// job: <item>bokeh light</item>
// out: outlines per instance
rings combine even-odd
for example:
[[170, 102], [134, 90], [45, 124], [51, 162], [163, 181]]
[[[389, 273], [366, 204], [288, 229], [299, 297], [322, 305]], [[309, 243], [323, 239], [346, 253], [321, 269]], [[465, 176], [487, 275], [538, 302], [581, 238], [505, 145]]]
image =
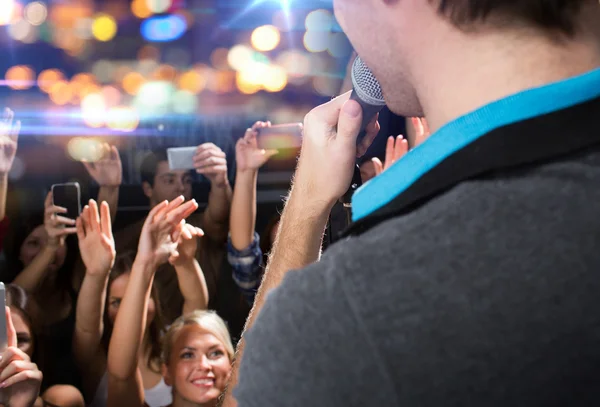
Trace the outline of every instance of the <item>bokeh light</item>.
[[38, 26], [44, 23], [48, 15], [48, 11], [45, 4], [38, 1], [30, 3], [25, 7], [24, 11], [24, 15], [28, 22], [34, 26]]
[[236, 73], [236, 85], [239, 91], [244, 94], [253, 94], [261, 90], [262, 86], [259, 84], [249, 82], [246, 76], [241, 72]]
[[211, 53], [210, 60], [213, 66], [218, 69], [226, 69], [228, 66], [228, 58], [229, 50], [225, 48], [217, 48]]
[[0, 25], [5, 25], [9, 24], [12, 20], [13, 18], [13, 14], [15, 9], [15, 5], [14, 1], [10, 0], [4, 0], [2, 6], [1, 8], [0, 6]]
[[122, 95], [120, 91], [113, 86], [105, 86], [101, 88], [101, 93], [105, 101], [106, 106], [111, 107], [115, 107], [121, 103]]
[[94, 20], [91, 18], [79, 18], [75, 23], [73, 33], [79, 38], [84, 40], [88, 40], [92, 38], [92, 29]]
[[151, 10], [148, 6], [146, 0], [134, 0], [131, 4], [131, 10], [132, 12], [136, 17], [140, 19], [144, 19], [151, 16], [152, 15], [152, 11]]
[[129, 132], [133, 131], [138, 127], [139, 123], [139, 116], [135, 109], [125, 106], [116, 106], [109, 109], [107, 113], [107, 119], [106, 124], [108, 128], [119, 131], [125, 132]]
[[198, 101], [196, 96], [192, 93], [184, 90], [176, 91], [173, 97], [173, 112], [180, 114], [192, 114], [196, 112], [198, 105]]
[[251, 35], [251, 41], [252, 45], [256, 50], [263, 51], [270, 51], [274, 49], [279, 45], [280, 39], [280, 33], [277, 27], [270, 25], [267, 25], [256, 28]]
[[305, 53], [295, 50], [291, 50], [289, 51], [285, 51], [277, 57], [277, 63], [283, 67], [286, 71], [288, 75], [294, 78], [301, 78], [306, 76], [310, 74], [311, 68], [311, 62], [309, 57]]
[[290, 31], [294, 29], [297, 23], [297, 18], [296, 14], [288, 12], [283, 10], [279, 10], [273, 14], [272, 22], [274, 26], [275, 26], [282, 32], [286, 32]]
[[141, 113], [152, 115], [151, 114], [168, 111], [174, 91], [174, 87], [170, 82], [162, 81], [157, 81], [153, 82], [148, 82], [142, 85], [135, 99], [135, 105]]
[[50, 89], [49, 94], [50, 100], [54, 103], [58, 105], [65, 105], [70, 102], [73, 96], [73, 89], [72, 85], [65, 81], [57, 81]]
[[97, 78], [100, 83], [107, 83], [111, 82], [114, 74], [114, 70], [116, 69], [115, 64], [109, 60], [101, 59], [94, 64], [92, 68], [92, 72]]
[[330, 32], [333, 26], [334, 22], [334, 18], [332, 14], [328, 10], [321, 9], [310, 12], [305, 19], [305, 26], [307, 31], [326, 32]]
[[242, 70], [247, 64], [247, 63], [251, 61], [253, 57], [253, 51], [248, 47], [244, 45], [236, 45], [229, 51], [227, 60], [230, 66], [234, 69], [238, 71]]
[[96, 16], [93, 23], [92, 28], [92, 33], [94, 37], [99, 41], [105, 42], [109, 41], [114, 38], [117, 32], [117, 25], [115, 20], [112, 16], [105, 14], [101, 14]]
[[325, 76], [316, 76], [313, 80], [313, 84], [315, 91], [319, 94], [323, 96], [329, 97], [334, 96], [339, 94], [342, 83], [340, 79], [333, 78]]
[[8, 69], [5, 75], [5, 78], [9, 87], [15, 90], [23, 90], [31, 88], [34, 83], [35, 75], [34, 71], [30, 67], [22, 65], [17, 65], [19, 66], [14, 66]]
[[309, 51], [314, 53], [326, 51], [329, 48], [330, 42], [331, 33], [322, 31], [308, 31], [304, 34], [304, 38], [303, 40], [305, 48]]
[[182, 74], [178, 79], [178, 85], [179, 89], [187, 91], [196, 94], [200, 93], [206, 86], [206, 80], [204, 76], [197, 70], [191, 70]]
[[74, 137], [67, 143], [67, 152], [72, 159], [76, 161], [83, 161], [94, 162], [100, 160], [104, 153], [102, 141], [94, 138]]
[[267, 69], [266, 75], [264, 76], [263, 85], [265, 90], [269, 92], [279, 92], [285, 88], [287, 84], [287, 74], [283, 68], [275, 65], [270, 65]]
[[62, 72], [56, 69], [49, 69], [41, 72], [38, 76], [38, 87], [44, 92], [49, 93], [53, 85], [60, 81], [64, 81], [65, 78]]
[[19, 20], [10, 25], [8, 28], [9, 35], [14, 39], [19, 41], [23, 41], [32, 35], [34, 28], [28, 21], [23, 19], [19, 19]]
[[140, 60], [147, 60], [158, 61], [160, 58], [160, 52], [158, 48], [152, 45], [145, 45], [138, 50], [137, 58]]
[[268, 69], [268, 65], [261, 63], [256, 62], [252, 62], [247, 64], [240, 72], [242, 81], [245, 83], [255, 85], [261, 88], [264, 80], [269, 71]]
[[125, 75], [122, 82], [122, 86], [125, 92], [131, 95], [137, 95], [140, 89], [145, 82], [145, 78], [141, 74], [137, 72], [130, 72]]
[[93, 93], [84, 97], [81, 103], [82, 118], [86, 125], [93, 128], [97, 128], [101, 127], [105, 124], [106, 110], [106, 104], [103, 95], [99, 93]]
[[145, 2], [149, 10], [154, 13], [161, 13], [165, 12], [170, 8], [172, 4], [172, 0], [145, 0]]
[[348, 58], [352, 52], [352, 46], [344, 33], [340, 32], [330, 34], [329, 39], [328, 51], [330, 55], [336, 58]]
[[178, 74], [176, 69], [172, 66], [164, 64], [158, 67], [155, 71], [152, 76], [153, 79], [159, 81], [174, 81]]

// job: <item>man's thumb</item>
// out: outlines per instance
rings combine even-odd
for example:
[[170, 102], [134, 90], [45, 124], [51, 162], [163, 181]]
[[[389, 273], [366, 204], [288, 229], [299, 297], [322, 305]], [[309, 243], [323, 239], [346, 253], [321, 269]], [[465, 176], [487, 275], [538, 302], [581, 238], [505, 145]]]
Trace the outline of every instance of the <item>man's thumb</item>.
[[341, 137], [351, 139], [355, 142], [361, 128], [363, 112], [359, 103], [353, 100], [347, 100], [344, 104], [341, 110], [338, 123], [338, 129], [337, 134]]

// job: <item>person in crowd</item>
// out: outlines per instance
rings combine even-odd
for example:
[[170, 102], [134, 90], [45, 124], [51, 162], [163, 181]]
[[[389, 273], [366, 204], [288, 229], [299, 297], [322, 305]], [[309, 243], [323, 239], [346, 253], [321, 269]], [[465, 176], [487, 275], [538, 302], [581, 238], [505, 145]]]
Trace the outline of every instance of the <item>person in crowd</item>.
[[198, 308], [205, 309], [208, 302], [206, 297], [202, 298], [198, 296], [198, 276], [201, 272], [195, 258], [196, 238], [202, 232], [183, 221], [198, 208], [194, 200], [185, 202], [182, 196], [169, 203], [164, 202], [155, 206], [147, 217], [143, 227], [137, 253], [130, 274], [129, 279], [116, 316], [108, 352], [108, 405], [112, 406], [125, 405], [132, 406], [143, 403], [150, 404], [144, 393], [144, 379], [139, 364], [139, 355], [143, 345], [142, 338], [148, 318], [147, 312], [152, 284], [159, 266], [167, 261], [177, 269], [185, 269], [185, 278], [183, 272], [180, 285], [184, 296], [193, 295], [193, 301], [189, 301], [180, 312], [186, 313]]
[[[77, 229], [80, 251], [86, 267], [86, 274], [82, 284], [77, 306], [77, 316], [73, 347], [74, 355], [84, 379], [83, 383], [88, 397], [92, 401], [90, 406], [99, 407], [107, 405], [108, 377], [106, 370], [107, 345], [129, 281], [135, 254], [129, 251], [116, 257], [112, 232], [109, 206], [104, 201], [100, 206], [100, 212], [96, 203], [93, 199], [84, 209], [77, 223]], [[160, 340], [165, 331], [165, 325], [160, 312], [159, 299], [153, 286], [146, 310], [146, 323], [140, 352], [136, 353], [143, 383], [146, 403], [151, 407], [160, 407], [171, 403], [171, 388], [165, 384], [161, 374], [161, 351]], [[197, 245], [197, 238], [202, 235], [202, 231], [187, 224], [177, 249], [180, 258], [174, 263], [181, 289], [185, 298], [184, 310], [205, 309], [208, 302], [208, 293], [202, 272], [194, 256]]]
[[258, 171], [273, 155], [277, 154], [277, 150], [267, 150], [259, 148], [257, 142], [258, 130], [270, 126], [270, 122], [256, 122], [236, 144], [236, 181], [234, 186], [230, 222], [230, 236], [228, 242], [228, 261], [232, 267], [234, 280], [250, 305], [252, 304], [262, 276], [263, 268], [263, 253], [260, 246], [260, 239], [255, 230], [256, 218], [256, 196]]
[[[11, 225], [11, 231], [5, 245], [5, 251], [7, 266], [0, 274], [0, 280], [7, 282], [13, 282], [23, 288], [30, 295], [29, 312], [37, 332], [39, 353], [37, 360], [44, 372], [42, 391], [53, 385], [62, 384], [69, 384], [80, 387], [80, 378], [73, 360], [71, 346], [75, 321], [75, 311], [78, 291], [83, 277], [83, 271], [78, 267], [79, 255], [76, 242], [72, 236], [76, 231], [75, 220], [62, 216], [67, 210], [53, 204], [51, 191], [46, 197], [43, 216], [35, 214], [14, 219]], [[117, 148], [105, 145], [106, 154], [98, 162], [85, 164], [92, 177], [100, 186], [99, 195], [115, 203], [118, 197], [112, 189], [121, 182], [121, 164]]]
[[331, 206], [347, 191], [357, 155], [363, 154], [379, 126], [372, 120], [364, 144], [355, 145], [362, 121], [361, 107], [347, 93], [311, 111], [305, 118], [302, 149], [276, 241], [240, 348], [241, 358], [238, 385], [223, 405], [257, 406], [308, 405], [339, 406], [390, 405], [413, 406], [495, 406], [600, 405], [600, 395], [596, 381], [600, 373], [600, 315], [589, 311], [600, 307], [599, 255], [600, 225], [597, 208], [600, 177], [600, 7], [596, 0], [363, 1], [335, 0], [335, 15], [358, 53], [380, 81], [387, 104], [397, 115], [426, 117], [433, 133], [427, 140], [357, 192], [352, 201], [354, 223], [346, 236], [320, 258], [320, 243]]
[[[205, 231], [206, 235], [200, 242], [197, 257], [206, 278], [211, 300], [216, 300], [221, 270], [224, 262], [228, 228], [228, 221], [231, 202], [231, 189], [227, 176], [227, 164], [224, 151], [212, 143], [199, 145], [194, 160], [196, 172], [207, 177], [212, 182], [206, 211], [191, 216], [187, 222]], [[170, 170], [165, 150], [154, 150], [148, 154], [141, 165], [142, 186], [144, 194], [148, 197], [151, 209], [165, 200], [170, 201], [181, 195], [187, 200], [192, 199], [192, 172], [183, 170]], [[177, 276], [170, 265], [166, 264], [156, 278], [164, 316], [169, 324], [180, 315], [184, 300], [178, 287]], [[145, 219], [115, 232], [116, 251], [136, 250]]]
[[[32, 321], [28, 313], [28, 297], [25, 291], [19, 286], [9, 283], [6, 287], [6, 304], [10, 310], [12, 321], [15, 331], [17, 342], [17, 348], [26, 354], [33, 363], [37, 360], [36, 351], [38, 343], [33, 327]], [[42, 395], [36, 400], [35, 406], [85, 407], [85, 403], [82, 395], [78, 389], [71, 385], [53, 385], [44, 391]]]
[[7, 107], [4, 112], [4, 116], [0, 124], [0, 251], [3, 246], [3, 241], [8, 231], [8, 218], [6, 218], [7, 193], [8, 189], [8, 175], [12, 167], [16, 155], [17, 149], [18, 137], [21, 125], [19, 120], [13, 123], [14, 117], [14, 112]]
[[[3, 352], [0, 358], [0, 405], [6, 406], [23, 407], [34, 406], [38, 398], [43, 374], [38, 368], [36, 364], [31, 362], [30, 356], [26, 353], [17, 347], [17, 337], [16, 330], [11, 317], [11, 312], [9, 307], [5, 307], [6, 319], [7, 347]], [[41, 407], [42, 403], [37, 405]]]

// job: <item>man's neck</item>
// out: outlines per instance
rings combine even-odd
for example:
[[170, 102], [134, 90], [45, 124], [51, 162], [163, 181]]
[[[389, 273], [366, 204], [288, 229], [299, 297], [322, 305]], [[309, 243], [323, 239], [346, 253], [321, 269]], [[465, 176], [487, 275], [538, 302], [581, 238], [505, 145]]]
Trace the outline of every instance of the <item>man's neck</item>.
[[555, 42], [543, 36], [525, 32], [499, 32], [491, 34], [465, 35], [454, 33], [455, 37], [415, 63], [412, 70], [417, 92], [432, 131], [436, 131], [445, 124], [480, 107], [519, 92], [576, 76], [600, 67], [600, 36], [590, 32], [562, 42]]

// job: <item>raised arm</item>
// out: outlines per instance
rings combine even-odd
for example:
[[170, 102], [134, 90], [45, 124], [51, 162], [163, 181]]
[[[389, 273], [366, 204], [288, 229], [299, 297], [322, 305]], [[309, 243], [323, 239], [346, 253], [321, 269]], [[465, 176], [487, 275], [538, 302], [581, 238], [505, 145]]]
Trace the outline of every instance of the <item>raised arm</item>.
[[234, 187], [230, 223], [230, 237], [228, 255], [229, 262], [232, 267], [234, 280], [250, 304], [254, 302], [256, 291], [259, 285], [262, 272], [262, 252], [259, 245], [258, 236], [255, 231], [256, 215], [256, 201], [257, 179], [259, 168], [267, 162], [270, 157], [277, 154], [277, 150], [266, 150], [258, 148], [257, 139], [259, 129], [271, 126], [269, 122], [257, 122], [251, 128], [247, 130], [245, 136], [236, 142], [236, 181]]
[[114, 264], [116, 254], [111, 224], [110, 210], [107, 202], [102, 202], [99, 213], [96, 201], [90, 200], [89, 205], [85, 207], [77, 221], [77, 232], [81, 256], [86, 268], [85, 276], [80, 289], [76, 309], [76, 321], [73, 340], [73, 351], [76, 362], [83, 375], [87, 395], [92, 395], [106, 369], [106, 354], [101, 343], [104, 330], [103, 320], [109, 274]]
[[142, 343], [146, 321], [146, 313], [155, 272], [159, 266], [167, 261], [173, 254], [177, 245], [172, 238], [173, 233], [179, 233], [183, 225], [182, 221], [197, 209], [197, 203], [193, 200], [183, 204], [184, 197], [180, 197], [170, 203], [163, 202], [155, 207], [148, 216], [143, 226], [138, 247], [138, 252], [131, 271], [128, 285], [115, 321], [109, 348], [107, 369], [109, 374], [108, 405], [118, 407], [135, 407], [142, 406], [144, 402], [142, 380], [137, 365], [139, 351]]
[[[300, 269], [318, 260], [321, 252], [321, 246], [325, 228], [331, 208], [340, 197], [344, 195], [350, 184], [353, 175], [356, 156], [364, 153], [380, 129], [375, 119], [367, 128], [367, 135], [360, 147], [355, 146], [361, 123], [362, 113], [359, 104], [353, 101], [348, 101], [350, 94], [346, 93], [328, 103], [314, 109], [306, 116], [302, 149], [293, 186], [281, 218], [280, 226], [263, 280], [258, 292], [255, 303], [247, 323], [246, 329], [252, 325], [265, 302], [268, 292], [280, 285], [285, 275], [291, 270]], [[236, 362], [232, 372], [232, 382], [224, 399], [224, 406], [232, 407], [238, 405], [229, 391], [237, 384], [238, 367]], [[237, 349], [236, 361], [243, 357], [244, 342], [243, 339]]]
[[4, 117], [0, 124], [0, 221], [3, 220], [6, 214], [6, 206], [8, 183], [8, 174], [12, 167], [17, 150], [17, 144], [21, 123], [18, 121], [13, 124], [14, 114], [11, 110], [7, 108], [4, 113]]
[[188, 224], [184, 224], [179, 234], [175, 236], [177, 243], [177, 247], [175, 251], [169, 259], [170, 264], [174, 266], [177, 274], [179, 287], [184, 299], [183, 314], [191, 312], [195, 310], [205, 310], [208, 306], [209, 296], [207, 287], [205, 277], [199, 264], [195, 257], [197, 246], [197, 240], [204, 235], [203, 230]]
[[206, 237], [219, 244], [225, 244], [228, 232], [228, 225], [232, 194], [232, 190], [227, 177], [227, 166], [226, 155], [219, 147], [212, 143], [206, 143], [199, 146], [194, 157], [194, 163], [197, 173], [204, 175], [210, 180], [211, 186], [208, 201], [208, 205], [203, 215], [203, 228], [206, 233]]
[[82, 162], [90, 175], [99, 186], [99, 190], [97, 202], [107, 202], [109, 206], [111, 218], [114, 223], [116, 217], [118, 206], [119, 188], [122, 183], [122, 165], [118, 149], [114, 146], [109, 146], [106, 142], [103, 146], [104, 153], [100, 160], [91, 163], [87, 162]]
[[46, 197], [45, 204], [44, 225], [48, 238], [46, 245], [29, 265], [17, 275], [14, 282], [30, 293], [35, 293], [46, 272], [49, 264], [53, 261], [58, 249], [65, 244], [66, 236], [76, 233], [75, 220], [58, 215], [67, 212], [67, 209], [52, 205], [52, 194], [51, 192]]

